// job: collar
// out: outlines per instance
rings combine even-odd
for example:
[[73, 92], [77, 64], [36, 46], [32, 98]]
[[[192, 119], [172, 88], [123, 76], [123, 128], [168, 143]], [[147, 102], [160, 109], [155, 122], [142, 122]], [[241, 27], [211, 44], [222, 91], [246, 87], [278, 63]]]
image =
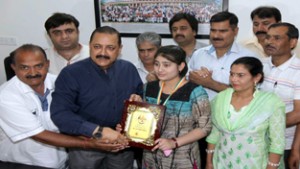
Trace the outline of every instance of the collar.
[[[232, 53], [239, 53], [240, 51], [240, 49], [237, 43], [234, 41], [232, 45], [228, 50], [226, 53], [228, 55]], [[206, 51], [210, 54], [211, 54], [216, 51], [215, 47], [212, 45], [211, 45], [207, 47]]]
[[81, 47], [79, 52], [74, 55], [70, 60], [66, 60], [63, 56], [58, 53], [54, 46], [52, 46], [52, 49], [57, 57], [58, 55], [60, 59], [61, 58], [67, 61], [71, 61], [80, 56], [81, 54], [82, 56], [85, 51], [83, 49], [84, 47], [85, 46], [80, 43], [78, 43], [80, 47]]
[[272, 57], [269, 58], [268, 63], [270, 66], [270, 67], [275, 68], [275, 67], [280, 70], [283, 71], [289, 68], [291, 65], [294, 59], [295, 57], [296, 59], [296, 55], [294, 54], [293, 53], [292, 57], [282, 64], [276, 67], [272, 62], [272, 58], [271, 60]]
[[[45, 93], [47, 89], [51, 91], [49, 92], [54, 91], [55, 87], [54, 86], [54, 82], [50, 80], [49, 76], [55, 76], [48, 73], [45, 79], [44, 83], [45, 87], [44, 85], [44, 91]], [[23, 82], [18, 78], [16, 78], [17, 82], [21, 89], [24, 93], [35, 93], [35, 91], [28, 85]]]
[[257, 37], [255, 36], [253, 36], [253, 37], [245, 41], [245, 45], [250, 44], [255, 44], [255, 46], [261, 46], [258, 41]]
[[139, 59], [136, 65], [136, 67], [137, 69], [142, 71], [146, 73], [149, 73], [144, 66], [140, 59]]

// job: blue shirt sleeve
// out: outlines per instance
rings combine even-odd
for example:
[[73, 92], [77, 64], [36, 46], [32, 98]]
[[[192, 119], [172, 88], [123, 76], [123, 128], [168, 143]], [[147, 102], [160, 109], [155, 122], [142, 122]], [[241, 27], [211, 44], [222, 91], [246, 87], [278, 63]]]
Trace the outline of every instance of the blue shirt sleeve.
[[85, 120], [81, 115], [76, 114], [79, 110], [80, 106], [76, 104], [76, 100], [78, 95], [79, 87], [77, 82], [74, 77], [70, 75], [67, 71], [62, 71], [59, 75], [55, 83], [55, 90], [52, 95], [52, 100], [50, 108], [51, 112], [51, 118], [60, 130], [61, 132], [69, 134], [78, 135], [83, 135], [91, 137], [93, 132], [98, 125]]

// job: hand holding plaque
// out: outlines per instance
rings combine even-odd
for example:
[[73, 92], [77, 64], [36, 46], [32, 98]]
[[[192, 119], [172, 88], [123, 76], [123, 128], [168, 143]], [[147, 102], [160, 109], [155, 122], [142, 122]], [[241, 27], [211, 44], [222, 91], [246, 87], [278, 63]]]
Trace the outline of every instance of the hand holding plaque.
[[129, 143], [130, 146], [138, 147], [151, 150], [155, 145], [155, 140], [159, 138], [164, 114], [165, 110], [165, 106], [158, 105], [154, 104], [150, 104], [142, 102], [128, 101], [128, 99], [125, 103], [123, 111], [123, 115], [121, 124], [122, 128], [122, 133], [130, 140]]

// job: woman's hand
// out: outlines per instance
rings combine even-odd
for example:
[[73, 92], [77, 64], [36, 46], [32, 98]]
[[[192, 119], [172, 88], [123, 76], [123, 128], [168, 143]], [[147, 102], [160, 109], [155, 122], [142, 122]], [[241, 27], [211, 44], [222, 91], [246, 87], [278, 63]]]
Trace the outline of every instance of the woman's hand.
[[172, 139], [160, 138], [155, 141], [156, 146], [151, 150], [154, 151], [158, 149], [163, 150], [161, 151], [167, 150], [171, 150], [175, 148], [176, 146], [175, 142]]
[[206, 163], [206, 165], [205, 169], [213, 169], [213, 165], [210, 161], [209, 163]]

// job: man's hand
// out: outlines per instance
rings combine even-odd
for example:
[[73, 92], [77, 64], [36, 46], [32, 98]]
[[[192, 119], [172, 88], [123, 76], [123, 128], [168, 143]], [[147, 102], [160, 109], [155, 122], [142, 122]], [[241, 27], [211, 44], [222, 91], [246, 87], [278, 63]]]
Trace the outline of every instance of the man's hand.
[[202, 67], [200, 70], [194, 71], [189, 72], [189, 80], [199, 85], [202, 85], [204, 87], [209, 88], [209, 87], [213, 82], [214, 80], [212, 78], [212, 72], [211, 72], [206, 68]]
[[143, 101], [141, 97], [142, 96], [140, 96], [136, 94], [131, 94], [130, 99], [129, 97], [129, 101], [135, 101], [142, 102]]
[[288, 164], [290, 169], [298, 169], [299, 167], [300, 156], [299, 152], [300, 154], [299, 150], [293, 149], [292, 148], [290, 155], [288, 159]]
[[146, 77], [147, 82], [151, 82], [157, 80], [158, 80], [158, 79], [154, 72], [152, 72], [148, 73], [148, 75]]
[[95, 148], [100, 150], [112, 152], [117, 152], [126, 148], [128, 146], [125, 146], [121, 144], [119, 144], [109, 143], [109, 141], [104, 139], [105, 140], [101, 139], [99, 140], [95, 139], [91, 139], [91, 140], [94, 144]]
[[117, 124], [116, 127], [116, 131], [117, 131], [121, 133], [122, 129], [122, 128], [121, 124]]
[[102, 139], [110, 140], [108, 141], [110, 142], [123, 145], [123, 146], [127, 146], [128, 145], [128, 141], [126, 137], [124, 136], [119, 132], [112, 129], [108, 127], [104, 127], [102, 133]]
[[128, 147], [120, 144], [115, 144], [111, 142], [107, 139], [96, 139], [90, 138], [90, 139], [83, 137], [79, 137], [84, 140], [84, 148], [95, 149], [101, 150], [104, 151], [113, 152], [117, 152], [126, 148]]

